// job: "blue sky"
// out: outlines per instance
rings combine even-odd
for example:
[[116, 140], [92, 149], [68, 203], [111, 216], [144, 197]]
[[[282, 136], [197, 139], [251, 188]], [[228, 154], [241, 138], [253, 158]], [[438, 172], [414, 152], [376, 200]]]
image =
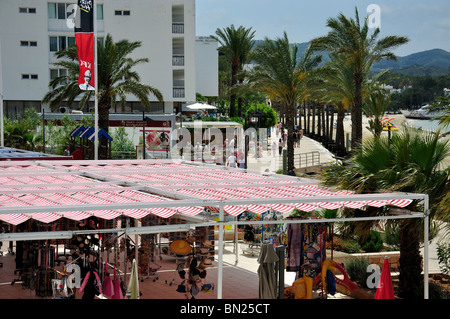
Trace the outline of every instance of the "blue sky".
[[350, 17], [354, 17], [355, 5], [358, 9], [360, 17], [365, 17], [370, 14], [375, 15], [375, 11], [367, 12], [369, 4], [376, 4], [379, 9], [381, 36], [394, 35], [406, 36], [410, 39], [409, 43], [400, 47], [394, 51], [397, 55], [402, 56], [416, 52], [439, 48], [450, 51], [450, 0], [440, 0], [423, 1], [415, 0], [374, 0], [370, 1], [360, 0], [264, 0], [196, 0], [196, 34], [201, 37], [215, 34], [216, 29], [227, 27], [233, 24], [237, 27], [242, 25], [255, 31], [255, 39], [262, 39], [266, 37], [273, 39], [281, 36], [285, 30], [291, 42], [307, 42], [315, 37], [327, 34], [326, 22], [329, 17], [336, 17], [341, 12]]

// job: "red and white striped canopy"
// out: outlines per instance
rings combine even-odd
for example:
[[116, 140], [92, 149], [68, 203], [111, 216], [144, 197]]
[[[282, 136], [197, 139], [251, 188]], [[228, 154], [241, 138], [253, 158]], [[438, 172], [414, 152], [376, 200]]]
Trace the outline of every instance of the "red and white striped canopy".
[[[355, 194], [350, 191], [336, 191], [320, 186], [317, 181], [281, 175], [267, 175], [222, 166], [185, 163], [177, 163], [165, 160], [83, 161], [16, 161], [0, 163], [0, 220], [15, 225], [22, 223], [31, 218], [44, 223], [50, 223], [63, 217], [78, 221], [94, 216], [108, 220], [123, 216], [139, 219], [151, 214], [165, 218], [178, 214], [189, 216], [195, 216], [207, 209], [219, 211], [218, 201], [223, 204], [224, 212], [235, 217], [247, 210], [259, 214], [268, 211], [274, 211], [289, 215], [294, 209], [309, 211], [327, 208], [334, 209], [342, 207], [359, 208], [366, 206], [380, 207], [386, 205], [404, 207], [412, 203], [410, 199], [375, 199], [360, 201], [355, 199]], [[343, 201], [332, 200], [337, 196]], [[191, 200], [196, 204], [185, 204]], [[154, 205], [162, 202], [165, 205]], [[252, 203], [236, 203], [240, 201]]]

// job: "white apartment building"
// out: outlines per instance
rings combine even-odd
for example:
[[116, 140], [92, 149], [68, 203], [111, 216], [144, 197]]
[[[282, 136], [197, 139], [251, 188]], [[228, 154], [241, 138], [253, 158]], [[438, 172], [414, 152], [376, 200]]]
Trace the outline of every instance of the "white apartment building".
[[[149, 58], [150, 62], [137, 66], [136, 71], [141, 75], [141, 81], [161, 90], [165, 102], [158, 102], [153, 95], [150, 113], [161, 114], [169, 114], [180, 111], [183, 104], [194, 102], [196, 92], [210, 96], [217, 96], [218, 88], [217, 41], [196, 40], [195, 27], [195, 0], [97, 0], [97, 36], [100, 40], [108, 34], [112, 35], [114, 41], [125, 39], [142, 42], [142, 46], [133, 52], [133, 58]], [[76, 0], [0, 0], [0, 93], [3, 93], [4, 115], [13, 118], [22, 115], [25, 108], [35, 108], [39, 113], [43, 110], [50, 112], [50, 108], [40, 103], [48, 88], [49, 80], [67, 70], [54, 68], [55, 52], [74, 43], [74, 30], [67, 21], [73, 17], [71, 9]], [[144, 110], [135, 97], [129, 96], [125, 113], [140, 113]], [[120, 105], [111, 108], [112, 113], [122, 111]], [[201, 81], [197, 80], [197, 73], [201, 74]]]

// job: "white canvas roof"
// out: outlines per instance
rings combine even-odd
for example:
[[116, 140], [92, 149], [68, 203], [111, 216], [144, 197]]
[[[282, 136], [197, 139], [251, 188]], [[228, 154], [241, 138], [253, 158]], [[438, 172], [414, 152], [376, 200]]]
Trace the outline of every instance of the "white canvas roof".
[[0, 163], [0, 220], [15, 225], [22, 223], [31, 218], [44, 223], [50, 223], [63, 217], [74, 220], [80, 220], [93, 216], [109, 220], [123, 215], [139, 219], [151, 214], [166, 218], [178, 214], [192, 216], [202, 213], [204, 208], [219, 212], [219, 202], [224, 204], [224, 212], [235, 217], [244, 211], [260, 213], [270, 210], [289, 214], [295, 209], [310, 211], [324, 208], [333, 209], [341, 207], [359, 208], [367, 205], [376, 206], [390, 205], [404, 207], [411, 203], [412, 199], [402, 198], [401, 194], [391, 199], [376, 199], [380, 196], [373, 195], [371, 200], [361, 200], [352, 191], [336, 191], [320, 186], [317, 181], [280, 175], [265, 175], [240, 169], [230, 169], [223, 166], [182, 163], [160, 160], [139, 160], [135, 161], [60, 161], [6, 162]]
[[[225, 214], [234, 217], [245, 211], [260, 213], [271, 210], [287, 214], [296, 209], [307, 211], [325, 208], [374, 206], [379, 207], [386, 205], [405, 207], [413, 200], [423, 200], [425, 212], [390, 216], [364, 216], [344, 219], [350, 221], [415, 218], [424, 219], [424, 281], [428, 283], [428, 195], [399, 193], [377, 194], [355, 194], [350, 191], [336, 191], [320, 186], [318, 182], [313, 180], [274, 174], [263, 174], [252, 171], [198, 163], [161, 160], [81, 161], [32, 161], [0, 162], [0, 220], [17, 225], [31, 218], [48, 224], [63, 217], [75, 220], [81, 220], [91, 216], [107, 219], [111, 219], [124, 215], [133, 218], [141, 218], [149, 214], [167, 218], [177, 213], [187, 219], [197, 215], [203, 217], [185, 225], [175, 225], [136, 227], [119, 230], [128, 234], [152, 233], [187, 230], [186, 227], [194, 226], [234, 224], [336, 222], [343, 218], [284, 221], [226, 221]], [[0, 234], [0, 240], [25, 240], [71, 238], [76, 232], [62, 231], [63, 232], [9, 233]], [[217, 292], [218, 298], [222, 299], [224, 227], [218, 227], [218, 273]], [[205, 209], [218, 213], [218, 222], [206, 219]], [[424, 285], [424, 298], [428, 299], [429, 292], [428, 285]], [[119, 231], [106, 229], [95, 232], [114, 232]]]

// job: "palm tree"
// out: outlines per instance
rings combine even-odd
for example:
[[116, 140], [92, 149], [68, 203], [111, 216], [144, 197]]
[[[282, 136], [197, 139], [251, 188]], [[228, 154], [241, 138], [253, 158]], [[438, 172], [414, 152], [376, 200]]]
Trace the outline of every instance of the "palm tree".
[[35, 127], [32, 127], [26, 123], [7, 123], [4, 128], [5, 140], [5, 146], [15, 148], [32, 151], [37, 151], [37, 146], [42, 140], [41, 136], [37, 135], [35, 131]]
[[[325, 63], [325, 65], [320, 68], [313, 84], [313, 95], [319, 100], [336, 106], [337, 112], [336, 139], [336, 145], [340, 147], [344, 147], [344, 124], [343, 124], [345, 113], [354, 102], [354, 90], [353, 71], [351, 66], [345, 63], [345, 60], [343, 56], [334, 54], [330, 54], [330, 60]], [[367, 82], [366, 80], [363, 86], [366, 86]]]
[[380, 136], [383, 130], [383, 126], [382, 119], [387, 110], [389, 106], [390, 100], [390, 96], [383, 92], [377, 91], [379, 92], [374, 92], [370, 94], [363, 109], [364, 113], [369, 117], [369, 125], [368, 129], [376, 136]]
[[380, 32], [380, 28], [376, 28], [371, 34], [368, 24], [368, 17], [365, 18], [364, 22], [361, 26], [357, 8], [355, 8], [355, 19], [347, 18], [344, 14], [340, 13], [337, 18], [329, 18], [326, 25], [331, 29], [327, 35], [313, 39], [311, 43], [315, 50], [327, 51], [344, 57], [347, 65], [352, 67], [352, 74], [354, 85], [354, 103], [351, 110], [352, 119], [352, 149], [356, 149], [362, 141], [362, 109], [363, 105], [362, 90], [362, 86], [367, 69], [369, 71], [373, 63], [382, 59], [396, 60], [396, 56], [390, 51], [400, 45], [409, 42], [408, 38], [395, 36], [387, 36], [379, 40], [377, 38]]
[[[402, 132], [393, 136], [390, 140], [383, 136], [374, 136], [363, 141], [360, 148], [356, 149], [352, 157], [345, 166], [340, 163], [334, 164], [323, 170], [323, 183], [329, 186], [333, 185], [343, 189], [352, 189], [359, 193], [368, 193], [384, 191], [394, 192], [398, 191], [402, 192], [425, 193], [429, 195], [430, 209], [430, 221], [435, 216], [448, 190], [449, 170], [442, 170], [442, 165], [445, 158], [450, 155], [450, 143], [439, 138], [438, 134], [426, 133], [421, 133], [403, 126]], [[403, 220], [400, 224], [400, 273], [399, 280], [400, 296], [407, 298], [415, 298], [416, 287], [420, 287], [422, 280], [421, 274], [420, 237], [421, 232], [418, 223], [410, 220]], [[389, 213], [390, 207], [378, 208], [374, 207], [367, 207], [363, 215], [382, 215]], [[411, 211], [423, 211], [422, 203], [414, 201], [406, 208]], [[360, 225], [366, 227], [371, 226], [366, 223]]]
[[306, 85], [309, 73], [321, 60], [321, 56], [314, 56], [311, 50], [308, 48], [299, 60], [297, 56], [298, 52], [298, 45], [291, 46], [286, 31], [282, 37], [271, 40], [266, 37], [263, 42], [254, 49], [252, 57], [256, 64], [254, 68], [249, 74], [249, 82], [256, 90], [261, 90], [271, 99], [275, 101], [280, 101], [285, 108], [287, 131], [288, 136], [287, 143], [287, 164], [289, 171], [294, 165], [294, 143], [293, 139], [294, 123], [294, 119], [296, 115], [296, 104], [302, 102], [306, 89]]
[[[251, 28], [246, 28], [241, 26], [237, 29], [232, 25], [223, 29], [217, 29], [215, 33], [218, 36], [210, 36], [218, 41], [221, 45], [219, 52], [225, 56], [231, 67], [231, 88], [238, 83], [238, 74], [242, 71], [244, 64], [248, 62], [249, 53], [250, 53], [254, 45], [254, 41], [253, 40], [255, 33]], [[236, 114], [236, 93], [232, 92], [230, 98], [230, 117], [233, 117], [241, 113]]]
[[[117, 42], [113, 42], [112, 36], [108, 34], [102, 43], [98, 40], [98, 106], [99, 128], [109, 131], [109, 109], [114, 106], [119, 99], [124, 107], [126, 100], [126, 94], [132, 94], [138, 98], [144, 107], [150, 108], [150, 95], [153, 94], [159, 101], [163, 101], [163, 97], [159, 90], [149, 85], [141, 83], [139, 74], [132, 69], [139, 64], [149, 62], [148, 58], [131, 59], [129, 56], [133, 51], [141, 46], [141, 41], [132, 42], [128, 40], [121, 40]], [[79, 88], [78, 83], [78, 76], [79, 70], [77, 49], [75, 45], [56, 53], [56, 57], [59, 59], [54, 65], [68, 70], [67, 74], [57, 77], [49, 82], [50, 91], [43, 98], [43, 103], [49, 103], [51, 109], [57, 108], [61, 102], [66, 101], [69, 107], [80, 95], [79, 108], [82, 109], [87, 108], [89, 102], [94, 95], [94, 91], [84, 91]], [[104, 139], [100, 139], [99, 159], [103, 159], [107, 157], [106, 146], [107, 141]]]

